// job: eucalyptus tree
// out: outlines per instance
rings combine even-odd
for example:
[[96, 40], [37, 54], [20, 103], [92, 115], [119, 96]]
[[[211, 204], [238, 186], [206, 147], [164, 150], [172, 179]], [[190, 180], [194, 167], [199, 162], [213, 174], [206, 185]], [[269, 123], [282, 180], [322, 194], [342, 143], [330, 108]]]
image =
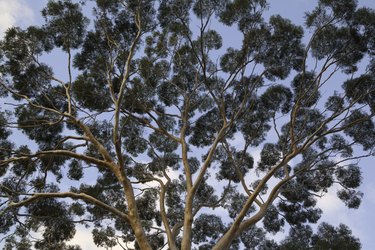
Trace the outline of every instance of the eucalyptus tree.
[[[355, 0], [319, 0], [315, 9], [306, 13], [304, 24], [296, 24], [280, 15], [266, 16], [268, 5], [265, 0], [105, 0], [87, 1], [51, 0], [41, 12], [45, 20], [44, 25], [8, 29], [0, 45], [0, 61], [2, 109], [0, 119], [0, 233], [6, 236], [5, 249], [81, 249], [66, 243], [75, 236], [77, 223], [92, 228], [93, 241], [97, 246], [145, 249], [292, 249], [298, 247], [322, 249], [360, 249], [360, 243], [343, 224], [336, 228], [323, 222], [315, 235], [309, 224], [318, 222], [323, 212], [317, 205], [317, 200], [334, 186], [340, 188], [336, 195], [350, 208], [358, 208], [363, 194], [357, 189], [361, 183], [360, 158], [372, 156], [375, 143], [374, 113], [375, 109], [375, 36], [375, 10], [358, 6]], [[224, 27], [229, 28], [241, 38], [233, 47], [225, 47]], [[290, 234], [281, 243], [268, 239], [267, 233], [276, 233], [290, 227]]]

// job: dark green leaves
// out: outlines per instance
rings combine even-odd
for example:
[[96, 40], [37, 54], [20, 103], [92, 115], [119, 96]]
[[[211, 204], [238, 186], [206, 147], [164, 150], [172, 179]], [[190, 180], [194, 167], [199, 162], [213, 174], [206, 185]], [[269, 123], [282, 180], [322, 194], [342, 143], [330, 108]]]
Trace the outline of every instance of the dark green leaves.
[[12, 213], [8, 212], [9, 213], [2, 214], [0, 217], [0, 233], [2, 233], [3, 234], [8, 232], [14, 223], [14, 215], [13, 217]]
[[192, 145], [197, 146], [206, 146], [213, 142], [214, 139], [220, 128], [221, 122], [220, 116], [218, 110], [214, 109], [209, 111], [205, 114], [199, 117], [197, 121], [196, 120], [195, 125], [193, 128], [193, 134], [189, 141]]
[[313, 248], [322, 249], [326, 248], [337, 249], [357, 250], [361, 249], [361, 245], [359, 239], [353, 236], [351, 230], [345, 225], [341, 224], [337, 227], [334, 227], [326, 223], [321, 223], [323, 224], [319, 225], [317, 234], [313, 236], [312, 241]]
[[280, 218], [278, 213], [277, 208], [271, 205], [268, 209], [266, 214], [264, 218], [263, 219], [263, 225], [266, 231], [268, 232], [275, 233], [279, 232], [282, 227], [283, 227], [285, 222], [284, 219]]
[[56, 122], [61, 118], [56, 115], [48, 112], [44, 112], [39, 109], [34, 108], [29, 106], [22, 106], [16, 110], [16, 114], [18, 117], [18, 122], [22, 127], [23, 130], [30, 139], [34, 140], [41, 145], [56, 145], [60, 137], [59, 133], [63, 130], [63, 124]]
[[161, 152], [171, 153], [172, 152], [178, 147], [178, 143], [169, 138], [162, 134], [156, 133], [154, 133], [150, 135], [149, 139], [151, 143], [155, 148], [156, 149]]
[[139, 154], [144, 152], [147, 148], [147, 142], [143, 137], [142, 139], [142, 135], [144, 131], [142, 127], [138, 124], [132, 120], [128, 118], [128, 119], [124, 118], [121, 122], [122, 126], [121, 134], [123, 139], [123, 144], [127, 153], [137, 156]]
[[350, 18], [353, 13], [356, 9], [357, 5], [357, 0], [320, 0], [319, 3], [320, 5], [331, 8], [335, 16], [346, 19]]
[[73, 180], [80, 180], [83, 176], [83, 172], [82, 163], [77, 160], [72, 160], [70, 164], [69, 163], [68, 177]]
[[349, 188], [358, 188], [361, 183], [362, 179], [361, 172], [358, 166], [356, 165], [350, 164], [349, 166], [338, 169], [336, 173], [337, 177], [337, 178], [344, 187]]
[[151, 60], [149, 59], [151, 58], [142, 58], [139, 63], [139, 66], [140, 74], [144, 81], [144, 84], [146, 84], [154, 88], [158, 85], [160, 85], [161, 81], [162, 81], [168, 77], [169, 69], [170, 66], [168, 61], [164, 60], [162, 60], [155, 62]]
[[104, 229], [94, 229], [92, 232], [94, 243], [99, 247], [106, 247], [108, 248], [113, 247], [117, 245], [115, 237], [115, 233], [116, 233], [114, 229], [110, 227], [108, 227]]
[[[49, 52], [53, 47], [51, 40], [48, 36], [48, 32], [43, 29], [38, 27], [31, 26], [27, 29], [22, 31], [19, 27], [14, 27], [7, 30], [4, 40], [1, 44], [1, 47], [5, 56], [9, 60], [8, 65], [10, 72], [16, 72], [20, 70], [31, 61], [33, 56], [39, 55], [44, 51]], [[17, 69], [18, 66], [20, 69]]]
[[289, 234], [286, 239], [281, 242], [281, 249], [286, 250], [310, 249], [309, 248], [309, 246], [311, 238], [313, 234], [313, 232], [310, 226], [309, 226], [301, 225], [303, 226], [292, 227], [289, 232]]
[[201, 214], [195, 221], [193, 231], [193, 235], [192, 239], [194, 243], [198, 244], [198, 243], [207, 241], [209, 237], [213, 240], [216, 240], [224, 229], [225, 228], [223, 223], [220, 217], [218, 216], [206, 214]]
[[354, 22], [356, 29], [356, 31], [362, 35], [367, 44], [367, 47], [370, 53], [373, 55], [375, 51], [375, 40], [373, 35], [372, 35], [375, 31], [375, 14], [374, 10], [367, 8], [359, 8], [354, 14]]
[[55, 45], [62, 48], [65, 51], [78, 48], [83, 42], [85, 33], [86, 27], [88, 23], [88, 18], [84, 17], [78, 4], [74, 4], [69, 0], [61, 0], [57, 1], [49, 1], [46, 7], [42, 10], [42, 14], [45, 19], [47, 23], [45, 28], [46, 28], [49, 34], [53, 37]]
[[315, 104], [318, 100], [320, 96], [319, 90], [318, 81], [317, 77], [311, 72], [304, 72], [304, 74], [299, 74], [295, 76], [292, 82], [292, 86], [295, 94], [295, 102], [298, 102], [300, 106], [301, 105], [303, 106], [310, 107]]
[[374, 13], [366, 8], [357, 9], [357, 1], [351, 0], [343, 0], [337, 1], [325, 0], [320, 2], [319, 6], [313, 11], [306, 16], [306, 21], [307, 27], [316, 27], [316, 36], [312, 41], [312, 50], [313, 56], [319, 59], [327, 58], [328, 59], [334, 58], [342, 68], [345, 73], [350, 74], [357, 71], [357, 64], [364, 56], [367, 51], [372, 50], [373, 44], [373, 38], [367, 34], [374, 28]]
[[295, 25], [290, 20], [282, 18], [281, 16], [272, 16], [269, 22], [268, 33], [265, 33], [263, 42], [264, 44], [259, 51], [255, 51], [256, 55], [255, 57], [258, 62], [262, 63], [266, 69], [266, 76], [270, 79], [276, 78], [285, 79], [289, 74], [292, 69], [299, 70], [302, 65], [304, 52], [301, 41], [303, 34], [303, 28]]
[[262, 142], [263, 142], [267, 133], [271, 127], [269, 123], [271, 117], [271, 113], [267, 109], [263, 108], [262, 103], [256, 99], [250, 102], [256, 106], [254, 107], [250, 107], [245, 113], [243, 117], [239, 122], [238, 127], [239, 125], [239, 130], [243, 133], [245, 140], [253, 146], [258, 146]]
[[[246, 197], [245, 195], [240, 193], [235, 189], [232, 187], [230, 187], [225, 191], [228, 192], [227, 196], [226, 201], [223, 207], [228, 211], [229, 216], [231, 219], [235, 219], [246, 201]], [[255, 208], [251, 207], [246, 215], [250, 215], [250, 213], [254, 212]]]
[[220, 63], [220, 65], [223, 71], [225, 72], [232, 73], [240, 66], [242, 61], [243, 61], [243, 56], [240, 51], [237, 50], [233, 48], [229, 47], [226, 52], [221, 58]]
[[231, 151], [231, 157], [227, 156], [219, 160], [221, 160], [219, 167], [220, 169], [216, 177], [220, 180], [224, 179], [231, 180], [236, 183], [240, 182], [240, 177], [241, 177], [245, 176], [248, 171], [253, 168], [254, 161], [253, 159], [248, 153], [239, 151], [237, 152], [233, 151], [232, 153]]
[[247, 249], [254, 249], [259, 246], [267, 238], [265, 237], [266, 233], [263, 229], [256, 226], [253, 226], [251, 227], [240, 235], [241, 240]]
[[203, 34], [204, 35], [200, 38], [202, 41], [203, 45], [205, 49], [210, 50], [214, 49], [217, 50], [221, 48], [222, 44], [222, 38], [218, 32], [213, 30], [210, 30]]
[[110, 107], [111, 103], [112, 102], [110, 98], [107, 94], [109, 90], [104, 79], [99, 79], [94, 76], [87, 74], [79, 75], [76, 80], [73, 84], [73, 92], [76, 99], [80, 105], [91, 110], [102, 110]]
[[347, 190], [343, 189], [337, 192], [338, 199], [339, 197], [344, 203], [347, 207], [352, 208], [357, 208], [360, 206], [362, 197], [363, 197], [363, 193], [359, 191], [356, 191], [351, 189]]
[[245, 31], [250, 28], [260, 23], [262, 19], [261, 15], [263, 10], [268, 6], [265, 0], [236, 0], [231, 2], [226, 3], [225, 7], [219, 13], [220, 21], [227, 25], [231, 25], [237, 23], [240, 30]]
[[281, 85], [276, 85], [267, 89], [263, 95], [262, 95], [260, 100], [264, 106], [264, 108], [270, 111], [271, 112], [279, 112], [284, 113], [284, 114], [289, 112], [291, 108], [291, 102], [293, 94], [292, 93], [289, 88], [286, 87]]
[[363, 54], [366, 50], [365, 44], [360, 35], [353, 31], [349, 28], [339, 28], [332, 25], [329, 25], [322, 30], [322, 31], [318, 33], [317, 38], [313, 40], [312, 49], [313, 54], [317, 59], [322, 59], [326, 57], [333, 58], [337, 60], [339, 65], [345, 67], [348, 73], [355, 71], [355, 65], [363, 58]]
[[349, 118], [345, 121], [345, 124], [348, 125], [350, 124], [352, 126], [347, 126], [346, 130], [345, 128], [345, 133], [351, 137], [358, 143], [362, 145], [364, 150], [368, 150], [373, 148], [375, 145], [375, 126], [372, 120], [369, 116], [369, 115], [357, 110], [353, 111]]
[[[26, 176], [30, 175], [36, 171], [36, 163], [29, 159], [26, 159], [15, 163], [12, 167], [14, 174], [18, 176]], [[31, 151], [27, 146], [23, 145], [18, 148], [16, 152], [18, 154], [30, 155], [31, 153]]]
[[214, 14], [218, 15], [228, 3], [224, 0], [196, 0], [192, 8], [194, 12], [198, 18], [208, 18], [212, 15]]
[[344, 98], [340, 96], [335, 93], [335, 94], [329, 97], [328, 98], [327, 102], [326, 102], [325, 106], [329, 111], [336, 112], [341, 111], [344, 106]]
[[158, 86], [157, 91], [157, 93], [161, 102], [168, 107], [173, 105], [177, 105], [179, 102], [179, 94], [181, 91], [173, 82], [169, 81], [164, 81]]
[[375, 110], [375, 77], [372, 75], [361, 75], [360, 77], [348, 80], [343, 84], [343, 88], [344, 88], [347, 95], [350, 99], [352, 101], [356, 101], [359, 103], [367, 104], [374, 112]]
[[43, 246], [51, 246], [55, 244], [59, 244], [64, 242], [64, 241], [72, 239], [75, 233], [75, 225], [71, 222], [69, 217], [65, 208], [65, 204], [57, 201], [53, 199], [44, 199], [36, 202], [29, 206], [28, 205], [28, 210], [31, 215], [36, 217], [33, 219], [34, 223], [41, 223], [45, 228], [43, 233], [44, 239], [38, 242], [35, 246], [37, 249]]
[[158, 19], [162, 28], [165, 28], [170, 31], [174, 33], [181, 34], [187, 34], [191, 32], [187, 29], [189, 22], [189, 16], [188, 12], [192, 5], [192, 0], [161, 0], [159, 8]]
[[310, 226], [300, 226], [294, 227], [290, 229], [289, 234], [285, 240], [281, 241], [280, 249], [285, 250], [314, 249], [334, 249], [357, 250], [361, 249], [361, 245], [358, 238], [354, 237], [350, 229], [346, 225], [340, 224], [337, 228], [324, 222], [319, 225], [316, 233], [313, 232]]
[[7, 117], [5, 112], [0, 112], [0, 140], [8, 139], [6, 138], [11, 134], [10, 130], [6, 128], [7, 122]]
[[260, 155], [260, 161], [258, 165], [258, 169], [262, 171], [266, 171], [273, 167], [280, 159], [281, 155], [280, 151], [277, 146], [278, 145], [267, 143], [266, 143], [263, 148]]
[[340, 152], [343, 158], [344, 157], [348, 157], [352, 156], [353, 152], [353, 150], [351, 146], [348, 143], [343, 136], [339, 135], [333, 135], [330, 139], [331, 146], [334, 151]]
[[[8, 110], [0, 115], [0, 233], [15, 232], [6, 241], [6, 249], [80, 249], [66, 244], [75, 234], [75, 223], [92, 226], [94, 244], [111, 249], [121, 243], [139, 249], [180, 248], [183, 240], [185, 248], [212, 249], [220, 238], [228, 239], [228, 249], [331, 249], [359, 248], [359, 243], [343, 225], [336, 228], [323, 224], [315, 234], [308, 224], [317, 222], [321, 216], [318, 198], [337, 186], [341, 187], [337, 195], [349, 208], [358, 208], [363, 194], [358, 189], [362, 179], [360, 169], [353, 160], [372, 155], [375, 144], [375, 127], [373, 119], [375, 107], [374, 83], [375, 23], [374, 11], [364, 8], [358, 10], [354, 0], [321, 0], [315, 10], [306, 16], [306, 24], [311, 30], [305, 32], [302, 27], [279, 15], [264, 19], [267, 3], [263, 0], [127, 0], [82, 0], [77, 4], [71, 0], [50, 0], [42, 12], [46, 22], [43, 27], [11, 28], [0, 43], [1, 102]], [[288, 224], [292, 227], [289, 236], [278, 243], [267, 238], [267, 233], [279, 233]], [[86, 31], [88, 22], [82, 13], [85, 4], [93, 9], [91, 30]], [[42, 229], [41, 239], [34, 242], [28, 239], [28, 231]], [[231, 47], [221, 48], [232, 41], [231, 27], [236, 31]], [[363, 155], [356, 155], [360, 150], [356, 145], [363, 145]], [[59, 61], [50, 62], [49, 52]], [[255, 226], [256, 222], [264, 223], [261, 229]], [[20, 141], [29, 146], [18, 146]], [[11, 129], [17, 132], [10, 137]]]
[[[45, 64], [38, 62], [37, 58], [45, 51], [49, 52], [53, 47], [46, 31], [40, 28], [31, 26], [26, 30], [22, 30], [19, 28], [12, 28], [7, 31], [4, 40], [0, 45], [1, 46], [0, 50], [5, 54], [4, 63], [1, 65], [0, 70], [4, 77], [11, 77], [12, 83], [7, 85], [9, 88], [17, 90], [19, 94], [30, 96], [30, 98], [34, 98], [42, 92], [47, 90], [49, 88], [52, 74], [52, 69]], [[20, 100], [20, 95], [13, 94], [13, 98]]]
[[138, 207], [141, 208], [139, 217], [145, 221], [145, 223], [150, 223], [151, 226], [152, 224], [152, 220], [156, 218], [156, 222], [160, 227], [161, 221], [160, 223], [159, 215], [156, 211], [156, 203], [158, 192], [158, 190], [154, 189], [149, 189], [144, 192], [144, 195], [136, 200]]

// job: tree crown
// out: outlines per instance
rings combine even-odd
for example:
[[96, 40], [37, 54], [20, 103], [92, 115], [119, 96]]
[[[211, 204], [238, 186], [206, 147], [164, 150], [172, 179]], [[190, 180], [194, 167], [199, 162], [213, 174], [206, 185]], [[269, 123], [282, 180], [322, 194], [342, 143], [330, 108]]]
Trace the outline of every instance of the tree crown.
[[[358, 208], [363, 194], [357, 189], [362, 181], [359, 159], [373, 155], [375, 140], [374, 113], [375, 109], [374, 52], [375, 12], [368, 8], [359, 8], [354, 0], [320, 0], [316, 8], [306, 14], [303, 27], [277, 14], [266, 19], [264, 14], [269, 5], [263, 0], [159, 0], [107, 0], [85, 1], [57, 0], [48, 2], [42, 13], [46, 24], [26, 28], [9, 28], [0, 44], [0, 95], [7, 104], [0, 114], [0, 233], [7, 234], [5, 249], [28, 249], [32, 246], [37, 249], [81, 249], [66, 243], [75, 236], [77, 223], [93, 227], [93, 241], [98, 246], [109, 248], [118, 245], [140, 249], [236, 249], [243, 247], [250, 249], [360, 249], [359, 241], [345, 225], [333, 226], [323, 223], [313, 232], [309, 223], [317, 223], [323, 212], [317, 205], [317, 200], [333, 186], [340, 187], [337, 196], [350, 208]], [[238, 47], [223, 48], [225, 37], [220, 32], [223, 26], [230, 26], [243, 37]], [[278, 242], [268, 239], [267, 233], [277, 233], [289, 224], [290, 232], [284, 241]], [[66, 58], [55, 64], [48, 64], [44, 56], [50, 53]], [[11, 131], [20, 130], [28, 138], [26, 143], [16, 142]], [[35, 242], [29, 238], [29, 230], [40, 231], [39, 238]], [[94, 5], [92, 15], [84, 16], [85, 4]], [[66, 70], [66, 75], [60, 77], [54, 71]]]

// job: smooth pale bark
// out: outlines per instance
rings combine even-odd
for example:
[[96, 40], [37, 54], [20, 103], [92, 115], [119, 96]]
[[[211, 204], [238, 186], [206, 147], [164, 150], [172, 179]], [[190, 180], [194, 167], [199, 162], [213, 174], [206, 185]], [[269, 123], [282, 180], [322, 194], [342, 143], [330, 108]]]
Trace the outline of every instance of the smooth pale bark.
[[147, 239], [143, 229], [142, 226], [139, 225], [138, 221], [134, 220], [134, 223], [132, 223], [132, 227], [136, 238], [137, 243], [141, 250], [152, 250], [152, 249]]
[[152, 250], [145, 233], [141, 223], [141, 221], [138, 214], [138, 210], [136, 206], [135, 205], [135, 199], [131, 199], [134, 200], [129, 202], [129, 198], [128, 200], [129, 210], [129, 215], [132, 229], [133, 229], [136, 239], [137, 242], [141, 250]]
[[183, 250], [190, 250], [191, 248], [192, 227], [193, 219], [193, 215], [192, 208], [193, 198], [192, 196], [188, 194], [186, 198], [184, 216], [183, 235], [182, 243], [181, 248]]
[[157, 178], [151, 178], [154, 180], [158, 182], [159, 182], [161, 190], [160, 189], [160, 194], [159, 205], [161, 218], [165, 229], [165, 232], [167, 236], [167, 242], [170, 250], [178, 250], [175, 242], [175, 238], [173, 233], [170, 227], [166, 211], [165, 210], [165, 202], [166, 186], [168, 186], [171, 180], [164, 170], [164, 175], [167, 179], [168, 180], [166, 184], [164, 184], [162, 180]]
[[230, 246], [232, 242], [236, 237], [234, 231], [229, 232], [231, 233], [226, 233], [212, 249], [213, 250], [225, 250], [229, 249]]
[[137, 242], [141, 250], [152, 250], [152, 249], [149, 243], [142, 225], [139, 215], [138, 206], [137, 208], [134, 192], [131, 183], [128, 179], [124, 173], [124, 172], [119, 169], [115, 173], [117, 177], [122, 184], [128, 207], [128, 214], [130, 219], [130, 223], [135, 235]]

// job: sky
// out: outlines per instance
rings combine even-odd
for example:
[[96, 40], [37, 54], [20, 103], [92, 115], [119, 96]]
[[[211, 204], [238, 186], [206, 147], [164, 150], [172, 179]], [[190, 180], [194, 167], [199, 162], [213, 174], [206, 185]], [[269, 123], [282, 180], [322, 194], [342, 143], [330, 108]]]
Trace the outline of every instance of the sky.
[[[363, 183], [360, 190], [364, 193], [362, 204], [358, 210], [348, 209], [339, 199], [335, 197], [336, 190], [333, 189], [317, 203], [325, 211], [319, 222], [325, 221], [336, 226], [340, 223], [348, 225], [352, 230], [354, 235], [360, 238], [364, 250], [370, 250], [375, 249], [374, 225], [375, 221], [375, 192], [375, 168], [374, 164], [375, 160], [370, 158], [362, 160], [360, 164], [363, 172]], [[3, 37], [4, 31], [11, 26], [20, 26], [25, 28], [30, 25], [34, 25], [41, 24], [42, 20], [40, 16], [40, 11], [48, 0], [0, 0], [0, 38]], [[303, 21], [304, 12], [311, 10], [317, 1], [315, 0], [271, 0], [269, 14], [280, 14], [284, 17], [290, 18], [293, 22], [301, 24]], [[79, 228], [76, 236], [71, 243], [81, 245], [83, 250], [98, 249], [92, 242], [91, 237], [91, 233], [83, 228]], [[224, 38], [224, 45], [229, 44], [233, 45], [239, 42], [236, 36], [229, 30], [222, 30], [221, 33]], [[359, 5], [369, 7], [375, 9], [375, 0], [359, 0]]]

